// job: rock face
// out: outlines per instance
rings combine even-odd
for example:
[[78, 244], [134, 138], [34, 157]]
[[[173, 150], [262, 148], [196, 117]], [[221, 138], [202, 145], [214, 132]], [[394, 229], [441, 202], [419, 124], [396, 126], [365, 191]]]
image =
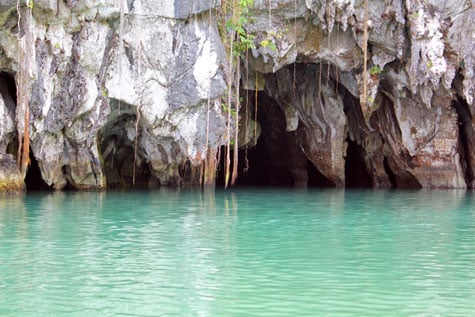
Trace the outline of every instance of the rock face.
[[[368, 31], [367, 72], [363, 72], [363, 37], [365, 25], [363, 2], [345, 1], [308, 1], [280, 1], [274, 2], [256, 1], [254, 24], [248, 28], [257, 35], [258, 43], [248, 62], [251, 71], [265, 74], [266, 81], [261, 90], [278, 102], [287, 119], [287, 131], [296, 134], [296, 139], [304, 154], [322, 174], [338, 186], [344, 186], [349, 171], [347, 143], [355, 143], [361, 151], [367, 172], [373, 187], [399, 187], [458, 188], [473, 187], [474, 175], [473, 171], [474, 85], [474, 48], [475, 27], [461, 23], [475, 18], [475, 9], [470, 1], [442, 3], [435, 1], [369, 1], [368, 16], [366, 26]], [[276, 49], [269, 48], [268, 41], [273, 42]]]
[[[211, 149], [215, 149], [223, 144], [224, 121], [218, 101], [225, 88], [223, 70], [224, 54], [215, 23], [210, 24], [211, 10], [218, 4], [211, 0], [195, 1], [192, 7], [179, 2], [161, 1], [129, 1], [121, 7], [118, 1], [36, 1], [32, 14], [30, 31], [33, 37], [30, 60], [32, 67], [29, 74], [32, 85], [30, 103], [30, 137], [31, 151], [46, 183], [54, 188], [105, 189], [107, 177], [111, 187], [122, 187], [131, 182], [136, 165], [137, 182], [148, 184], [177, 185], [184, 181], [179, 170], [186, 168], [186, 162], [196, 165], [200, 164]], [[15, 34], [18, 20], [15, 3], [1, 6], [0, 68], [13, 75], [18, 69], [18, 41]], [[0, 106], [2, 124], [0, 144], [4, 150], [15, 130], [12, 124], [14, 110], [9, 102], [7, 108], [3, 102]], [[21, 16], [27, 16], [29, 8], [21, 7]], [[209, 133], [201, 128], [207, 125]]]
[[[246, 32], [255, 35], [255, 46], [242, 61], [242, 83], [246, 93], [257, 97], [244, 104], [241, 115], [248, 114], [258, 121], [262, 141], [253, 143], [246, 129], [242, 147], [262, 146], [272, 162], [267, 165], [271, 174], [288, 175], [296, 186], [311, 185], [316, 173], [326, 184], [343, 187], [363, 179], [373, 187], [473, 188], [475, 176], [475, 25], [465, 22], [475, 20], [475, 8], [470, 0], [456, 1], [369, 1], [366, 20], [363, 3], [349, 0], [254, 0]], [[0, 190], [23, 188], [23, 177], [18, 169], [18, 139], [22, 139], [26, 105], [29, 110], [30, 161], [37, 165], [46, 184], [55, 189], [102, 189], [108, 187], [176, 185], [200, 183], [204, 166], [216, 170], [216, 153], [229, 140], [230, 130], [237, 127], [226, 122], [229, 110], [222, 106], [226, 85], [227, 62], [223, 43], [218, 32], [219, 9], [227, 1], [205, 0], [184, 1], [36, 0], [32, 9], [23, 5], [17, 13], [16, 1], [1, 1], [0, 9]], [[29, 97], [25, 106], [17, 96], [26, 89]], [[366, 28], [369, 40], [364, 46]], [[364, 72], [365, 46], [367, 61]]]

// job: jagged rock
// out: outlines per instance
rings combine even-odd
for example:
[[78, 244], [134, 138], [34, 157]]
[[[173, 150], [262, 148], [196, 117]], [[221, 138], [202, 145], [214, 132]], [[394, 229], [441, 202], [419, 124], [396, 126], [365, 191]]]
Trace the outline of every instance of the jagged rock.
[[0, 192], [16, 192], [24, 190], [24, 184], [23, 177], [19, 171], [17, 165], [16, 161], [12, 155], [8, 154], [0, 154]]
[[[321, 112], [318, 125], [307, 124], [307, 136], [301, 144], [303, 148], [315, 148], [314, 157], [322, 157], [322, 161], [312, 160], [321, 172], [338, 185], [344, 184], [343, 160], [345, 153], [344, 143], [346, 130], [349, 138], [363, 148], [367, 170], [371, 177], [373, 186], [380, 187], [396, 186], [405, 187], [439, 187], [462, 188], [473, 183], [473, 118], [474, 52], [473, 41], [462, 40], [462, 36], [469, 39], [475, 35], [473, 25], [468, 26], [461, 21], [474, 18], [474, 9], [469, 0], [459, 4], [435, 1], [423, 2], [381, 1], [369, 1], [367, 28], [369, 32], [368, 71], [362, 72], [362, 33], [365, 26], [363, 2], [343, 1], [304, 1], [308, 11], [302, 10], [302, 1], [279, 1], [278, 7], [295, 14], [290, 18], [277, 9], [275, 16], [267, 13], [264, 5], [256, 8], [256, 22], [248, 28], [258, 31], [258, 41], [265, 39], [271, 40], [277, 49], [273, 51], [258, 44], [248, 65], [252, 71], [277, 74], [266, 77], [266, 81], [276, 81], [283, 66], [297, 62], [328, 65], [327, 78], [341, 88], [335, 99], [343, 98], [345, 107], [346, 122], [337, 127], [338, 137], [325, 139], [322, 133], [322, 118], [334, 117], [332, 113], [341, 107], [318, 107], [317, 97], [309, 98], [307, 109], [298, 109], [298, 101], [289, 99], [288, 87], [292, 86], [291, 75], [270, 93], [274, 99], [282, 101], [284, 112], [289, 113], [288, 122], [300, 118], [300, 123], [311, 120], [311, 112]], [[313, 85], [306, 81], [316, 81], [315, 75], [307, 74], [303, 82], [297, 79], [297, 96], [302, 95], [299, 86]], [[360, 99], [359, 106], [353, 107], [355, 102], [347, 93]], [[287, 26], [288, 31], [275, 37], [277, 29], [283, 30]], [[297, 111], [285, 111], [293, 106]], [[305, 77], [298, 72], [296, 77]], [[459, 124], [464, 128], [459, 133]]]
[[123, 54], [117, 53], [108, 73], [106, 85], [109, 97], [131, 105], [136, 105], [139, 116], [139, 122], [137, 130], [139, 150], [150, 164], [153, 173], [160, 181], [162, 185], [180, 185], [179, 169], [187, 159], [196, 165], [203, 161], [208, 150], [224, 143], [225, 119], [221, 112], [219, 98], [225, 89], [224, 74], [221, 65], [224, 61], [224, 52], [216, 29], [208, 26], [207, 12], [202, 17], [186, 21], [176, 21], [164, 18], [131, 16], [124, 22]]
[[[299, 121], [297, 126], [287, 125], [287, 130], [296, 131], [297, 143], [307, 157], [318, 169], [321, 173], [337, 186], [345, 186], [345, 168], [344, 157], [346, 152], [347, 122], [342, 98], [336, 92], [336, 88], [326, 75], [327, 69], [316, 65], [307, 65], [297, 69], [294, 78], [292, 66], [279, 71], [275, 75], [266, 77], [266, 92], [277, 101], [285, 114], [295, 116], [294, 112], [285, 109], [291, 108], [298, 113]], [[287, 122], [292, 122], [292, 118], [287, 117]], [[307, 80], [311, 77], [315, 80]]]
[[[151, 1], [137, 1], [126, 3], [122, 9], [117, 1], [65, 1], [40, 0], [35, 2], [31, 23], [34, 34], [30, 58], [31, 66], [30, 138], [31, 150], [46, 183], [54, 188], [101, 189], [106, 187], [104, 160], [111, 159], [100, 152], [108, 148], [104, 142], [112, 137], [125, 139], [134, 146], [136, 133], [140, 167], [152, 171], [155, 178], [163, 184], [181, 184], [179, 169], [188, 159], [194, 166], [202, 163], [208, 152], [224, 143], [223, 137], [225, 126], [218, 99], [224, 91], [224, 52], [215, 25], [209, 25], [209, 11], [220, 3], [215, 1], [195, 1], [193, 6], [184, 5], [181, 1], [158, 3]], [[9, 17], [1, 20], [0, 67], [15, 73], [17, 56], [15, 3], [2, 3], [2, 14]], [[128, 117], [128, 128], [115, 131], [109, 122], [116, 122], [117, 115], [111, 115], [110, 100], [120, 109], [120, 103], [131, 105], [133, 116]], [[2, 103], [2, 131], [0, 144], [4, 147], [11, 141], [6, 137], [16, 131], [11, 126], [12, 120]], [[130, 174], [134, 167], [128, 160], [123, 169], [113, 172]], [[130, 158], [134, 151], [127, 147], [126, 156]], [[124, 16], [123, 24], [118, 21], [122, 12]], [[21, 116], [17, 111], [12, 118]], [[96, 138], [100, 130], [102, 138]], [[135, 119], [139, 124], [135, 130]]]
[[186, 19], [193, 15], [199, 14], [214, 8], [220, 4], [220, 0], [195, 0], [190, 2], [189, 0], [139, 0], [130, 2], [129, 9], [133, 14], [146, 16], [161, 17], [179, 19]]
[[418, 184], [426, 188], [463, 188], [467, 185], [464, 180], [464, 172], [461, 167], [459, 147], [459, 133], [456, 110], [451, 106], [451, 100], [442, 86], [433, 98], [432, 107], [427, 109], [422, 99], [411, 95], [409, 91], [397, 91], [397, 79], [387, 74], [385, 86], [384, 96], [377, 100], [379, 109], [371, 120], [373, 125], [381, 135], [387, 145], [387, 157], [390, 167], [396, 178], [397, 185], [403, 187], [410, 187]]
[[[292, 178], [295, 185], [303, 186], [310, 181], [307, 159], [334, 185], [345, 186], [350, 171], [360, 165], [374, 187], [475, 187], [475, 25], [475, 10], [472, 1], [436, 1], [370, 0], [366, 22], [364, 1], [342, 0], [256, 0], [244, 29], [255, 36], [255, 46], [243, 61], [243, 88], [258, 91], [280, 114], [264, 113], [273, 124], [265, 126], [253, 120], [255, 110], [249, 101], [241, 114], [240, 125], [247, 128], [239, 134], [239, 145], [257, 146], [257, 137], [273, 141], [265, 143], [269, 153], [287, 153], [269, 166]], [[5, 0], [0, 3], [0, 148], [3, 178], [22, 186], [16, 171], [17, 138], [24, 132], [25, 104], [17, 101], [12, 81], [27, 80], [19, 89], [29, 97], [29, 120], [31, 152], [46, 183], [54, 188], [101, 189], [107, 186], [126, 187], [134, 181], [145, 186], [176, 185], [195, 182], [198, 178], [193, 171], [210, 158], [228, 139], [235, 125], [226, 123], [227, 112], [220, 103], [225, 90], [226, 57], [217, 27], [219, 0], [172, 1], [56, 0], [35, 0], [31, 16], [24, 4], [21, 8], [23, 18], [19, 29], [15, 1]], [[367, 71], [363, 70], [363, 30], [368, 29]], [[347, 161], [359, 156], [363, 162], [352, 165]]]
[[9, 90], [11, 89], [10, 84], [8, 82], [6, 74], [0, 73], [0, 153], [6, 153], [8, 145], [12, 142], [16, 134], [15, 121], [14, 123], [15, 114], [15, 102]]

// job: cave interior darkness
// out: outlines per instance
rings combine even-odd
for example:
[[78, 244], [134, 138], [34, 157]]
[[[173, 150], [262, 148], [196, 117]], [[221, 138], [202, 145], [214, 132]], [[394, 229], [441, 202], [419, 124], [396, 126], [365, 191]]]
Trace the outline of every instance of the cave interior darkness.
[[[239, 157], [237, 187], [294, 187], [327, 188], [335, 187], [334, 183], [323, 175], [313, 163], [306, 158], [304, 154], [292, 141], [295, 137], [294, 132], [287, 132], [284, 113], [273, 98], [268, 96], [265, 92], [261, 91], [258, 95], [257, 119], [262, 131], [255, 146], [239, 149]], [[346, 181], [345, 188], [372, 188], [372, 181], [365, 164], [363, 149], [355, 142], [347, 138], [348, 145], [345, 161], [345, 175]], [[306, 171], [307, 180], [306, 185], [296, 184], [290, 166], [295, 164], [289, 156], [289, 149], [301, 152], [293, 155], [293, 161], [297, 155], [298, 164]], [[225, 163], [225, 147], [221, 151], [220, 165], [221, 169], [218, 173], [217, 186], [224, 186], [224, 174], [223, 167]], [[256, 92], [252, 91], [252, 96]]]

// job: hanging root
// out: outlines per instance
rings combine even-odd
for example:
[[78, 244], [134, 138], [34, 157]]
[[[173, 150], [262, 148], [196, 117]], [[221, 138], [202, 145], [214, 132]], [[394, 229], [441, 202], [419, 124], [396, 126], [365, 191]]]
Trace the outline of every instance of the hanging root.
[[136, 183], [136, 168], [137, 164], [138, 140], [138, 129], [140, 118], [140, 114], [139, 107], [137, 107], [136, 115], [135, 130], [134, 150], [133, 172], [133, 176], [132, 183], [134, 187]]
[[367, 92], [368, 79], [367, 66], [367, 56], [368, 34], [368, 0], [364, 0], [364, 16], [363, 37], [363, 63], [363, 97], [362, 104], [363, 108], [366, 108], [367, 104], [367, 97], [368, 99]]
[[238, 142], [239, 128], [239, 123], [240, 101], [240, 70], [239, 59], [238, 64], [236, 68], [236, 77], [235, 81], [236, 93], [235, 109], [234, 118], [234, 144], [233, 167], [231, 181], [231, 186], [235, 185], [238, 175], [238, 150], [239, 146]]
[[258, 74], [256, 71], [255, 84], [255, 95], [254, 114], [254, 144], [258, 145], [257, 144], [257, 119], [258, 101]]

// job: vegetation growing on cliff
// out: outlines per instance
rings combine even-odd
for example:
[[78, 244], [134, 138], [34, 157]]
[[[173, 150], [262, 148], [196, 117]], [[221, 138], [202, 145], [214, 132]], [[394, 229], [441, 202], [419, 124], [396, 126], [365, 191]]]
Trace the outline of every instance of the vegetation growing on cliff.
[[[227, 52], [227, 91], [226, 98], [227, 128], [225, 162], [225, 188], [229, 185], [234, 185], [238, 176], [238, 152], [239, 144], [238, 140], [239, 128], [239, 116], [241, 105], [240, 89], [241, 69], [241, 58], [245, 57], [248, 50], [254, 47], [255, 35], [248, 33], [245, 27], [250, 21], [249, 8], [254, 5], [254, 0], [223, 0], [221, 10], [221, 15], [223, 18], [220, 23], [220, 34]], [[231, 169], [231, 146], [233, 149], [232, 172]]]

